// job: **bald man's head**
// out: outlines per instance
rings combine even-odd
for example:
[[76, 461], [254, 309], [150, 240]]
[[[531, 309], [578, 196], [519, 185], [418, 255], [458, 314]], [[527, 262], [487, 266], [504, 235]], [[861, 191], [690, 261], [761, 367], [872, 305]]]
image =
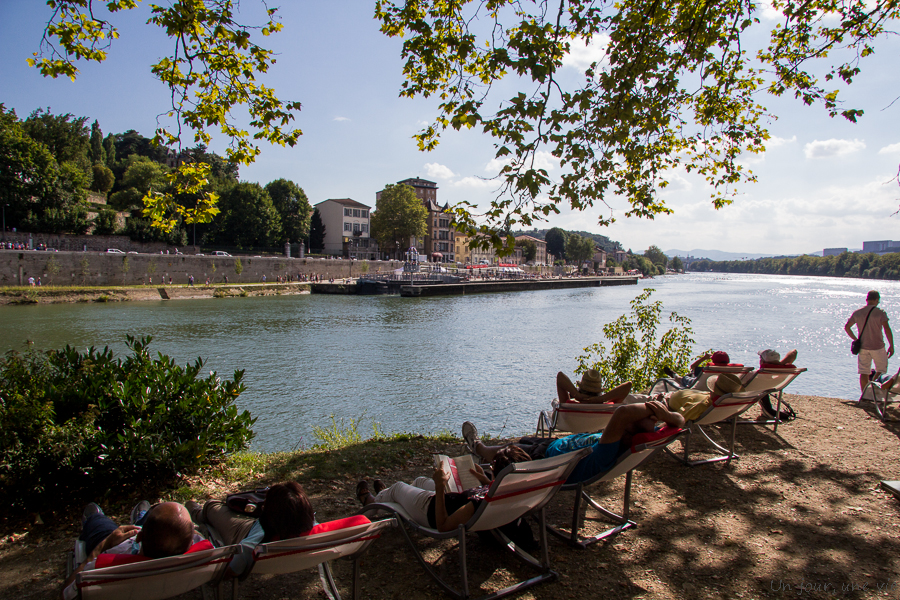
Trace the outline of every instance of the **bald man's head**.
[[143, 555], [152, 558], [161, 558], [183, 554], [190, 548], [193, 540], [193, 525], [188, 511], [181, 503], [167, 502], [153, 506], [149, 511], [144, 522], [141, 533], [141, 549]]

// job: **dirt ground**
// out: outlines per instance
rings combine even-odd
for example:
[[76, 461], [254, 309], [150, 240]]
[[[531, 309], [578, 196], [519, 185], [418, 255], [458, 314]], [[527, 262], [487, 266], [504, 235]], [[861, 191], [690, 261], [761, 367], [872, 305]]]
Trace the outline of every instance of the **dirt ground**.
[[[550, 538], [550, 558], [560, 578], [520, 594], [519, 598], [651, 598], [655, 599], [750, 598], [837, 598], [900, 597], [900, 510], [897, 500], [880, 489], [880, 481], [899, 479], [900, 422], [878, 422], [870, 406], [821, 397], [786, 396], [800, 417], [773, 432], [771, 427], [741, 425], [737, 433], [738, 460], [690, 468], [661, 453], [634, 475], [631, 518], [639, 525], [585, 550], [571, 548], [556, 538]], [[443, 450], [453, 455], [462, 453], [462, 444], [412, 441], [388, 447], [326, 452], [327, 458], [308, 456], [238, 481], [225, 481], [210, 474], [200, 481], [214, 497], [226, 488], [250, 487], [292, 474], [307, 488], [321, 522], [355, 513], [354, 484], [362, 476], [377, 476], [390, 483], [428, 473], [429, 451]], [[0, 521], [0, 597], [5, 598], [52, 597], [64, 578], [64, 556], [78, 532], [80, 509], [70, 506], [67, 514], [41, 516], [42, 524]], [[362, 561], [362, 598], [445, 598], [415, 561], [400, 531], [391, 531], [375, 542]], [[509, 584], [512, 577], [532, 574], [511, 556], [471, 535], [468, 547], [472, 595], [480, 595]], [[241, 598], [266, 600], [325, 597], [315, 571], [283, 576], [252, 576], [240, 586]], [[458, 570], [454, 543], [420, 540], [420, 546], [452, 577]], [[607, 485], [593, 486], [592, 495], [610, 508], [621, 507], [624, 476]], [[565, 525], [571, 517], [573, 493], [560, 492], [549, 507], [549, 522]], [[333, 568], [343, 596], [350, 597], [350, 562], [340, 560]], [[585, 522], [586, 531], [603, 531], [606, 526], [591, 509]], [[107, 512], [123, 519], [129, 507], [123, 501]], [[372, 471], [359, 467], [368, 455]], [[201, 598], [199, 590], [184, 598]]]

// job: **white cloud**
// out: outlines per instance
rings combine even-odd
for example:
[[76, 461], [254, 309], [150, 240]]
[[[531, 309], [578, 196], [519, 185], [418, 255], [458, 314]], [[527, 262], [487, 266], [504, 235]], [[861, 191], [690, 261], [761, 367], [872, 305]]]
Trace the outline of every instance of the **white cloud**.
[[893, 144], [883, 147], [879, 150], [878, 154], [896, 154], [900, 153], [900, 142]]
[[424, 166], [426, 173], [429, 177], [440, 179], [450, 179], [454, 177], [454, 174], [451, 169], [443, 165], [436, 163], [426, 163]]
[[572, 67], [583, 71], [589, 67], [593, 62], [600, 62], [606, 57], [606, 49], [610, 41], [609, 36], [601, 34], [594, 37], [589, 44], [585, 43], [584, 39], [579, 39], [573, 40], [570, 44], [570, 52], [563, 57], [563, 66]]
[[484, 189], [494, 187], [497, 185], [496, 181], [482, 179], [477, 177], [473, 177], [465, 177], [457, 181], [450, 183], [451, 187], [459, 188]]
[[693, 187], [692, 183], [678, 173], [671, 173], [666, 175], [669, 184], [664, 188], [665, 192], [669, 192], [690, 191]]
[[790, 138], [783, 138], [775, 136], [770, 137], [770, 139], [765, 142], [767, 149], [772, 148], [783, 146], [797, 141], [797, 136], [795, 135]]
[[784, 15], [780, 11], [773, 8], [770, 2], [765, 1], [756, 4], [755, 6], [757, 11], [759, 11], [759, 16], [764, 20], [780, 20], [784, 18]]
[[835, 139], [833, 138], [828, 140], [815, 140], [805, 145], [804, 151], [806, 158], [816, 159], [817, 158], [827, 158], [845, 156], [859, 151], [865, 148], [865, 143], [861, 140], [851, 140]]
[[346, 117], [341, 116], [337, 116], [332, 120], [340, 122], [349, 121], [350, 121], [350, 119]]

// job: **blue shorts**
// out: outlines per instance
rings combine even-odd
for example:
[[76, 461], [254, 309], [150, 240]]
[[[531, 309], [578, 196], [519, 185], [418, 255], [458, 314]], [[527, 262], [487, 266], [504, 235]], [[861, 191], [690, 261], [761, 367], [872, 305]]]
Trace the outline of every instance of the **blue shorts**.
[[577, 434], [556, 440], [547, 449], [545, 456], [549, 457], [556, 456], [577, 450], [583, 447], [588, 447], [592, 448], [592, 453], [581, 460], [572, 472], [566, 482], [567, 484], [578, 483], [589, 479], [612, 468], [616, 463], [619, 453], [620, 441], [600, 444], [597, 440], [600, 434]]

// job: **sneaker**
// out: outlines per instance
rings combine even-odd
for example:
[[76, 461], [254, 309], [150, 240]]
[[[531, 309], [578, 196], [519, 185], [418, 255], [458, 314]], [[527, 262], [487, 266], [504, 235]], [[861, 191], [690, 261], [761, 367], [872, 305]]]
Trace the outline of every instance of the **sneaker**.
[[477, 429], [473, 423], [467, 421], [462, 424], [462, 431], [463, 439], [469, 451], [474, 454], [476, 444], [479, 440]]
[[142, 500], [132, 508], [130, 515], [130, 522], [133, 526], [140, 521], [146, 514], [149, 509], [150, 509], [150, 505], [148, 501]]
[[101, 508], [97, 504], [92, 502], [87, 505], [84, 510], [82, 518], [82, 524], [84, 525], [88, 520], [90, 518], [96, 515], [103, 515], [104, 513]]

